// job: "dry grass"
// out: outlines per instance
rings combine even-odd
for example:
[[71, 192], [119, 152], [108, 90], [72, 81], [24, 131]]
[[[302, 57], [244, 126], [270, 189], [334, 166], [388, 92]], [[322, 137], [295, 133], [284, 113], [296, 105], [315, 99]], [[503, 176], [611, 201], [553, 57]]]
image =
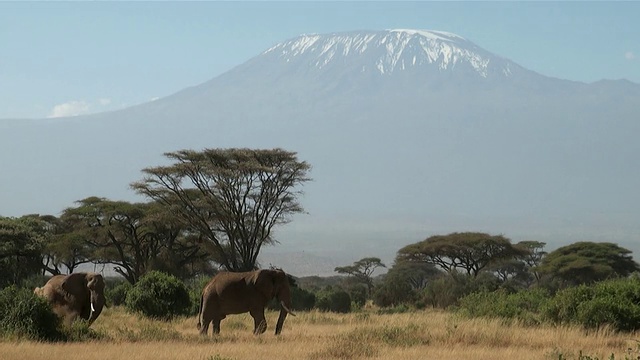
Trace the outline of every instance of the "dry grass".
[[220, 336], [198, 337], [195, 318], [182, 319], [167, 323], [138, 318], [115, 307], [105, 310], [94, 326], [96, 330], [106, 334], [106, 338], [95, 342], [58, 344], [23, 342], [0, 342], [0, 359], [41, 360], [120, 359], [135, 360], [184, 360], [297, 359], [443, 359], [559, 359], [560, 355], [565, 359], [578, 359], [579, 351], [593, 359], [610, 359], [612, 354], [617, 359], [638, 359], [638, 334], [616, 334], [607, 330], [587, 333], [579, 328], [542, 326], [538, 327], [526, 327], [515, 324], [505, 324], [498, 320], [462, 319], [450, 313], [432, 310], [401, 314], [378, 315], [374, 311], [344, 315], [315, 312], [300, 313], [287, 319], [282, 335], [274, 337], [273, 329], [277, 316], [275, 312], [268, 314], [269, 329], [264, 335], [252, 336], [252, 319], [247, 315], [230, 316], [223, 322]]

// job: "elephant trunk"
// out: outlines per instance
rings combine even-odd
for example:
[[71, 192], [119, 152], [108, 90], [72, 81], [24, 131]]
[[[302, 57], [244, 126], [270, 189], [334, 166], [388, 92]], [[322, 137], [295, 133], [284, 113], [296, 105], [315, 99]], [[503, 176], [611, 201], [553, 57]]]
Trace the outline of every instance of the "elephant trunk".
[[106, 301], [104, 294], [95, 291], [91, 291], [90, 302], [90, 315], [88, 321], [89, 326], [97, 319], [101, 312]]

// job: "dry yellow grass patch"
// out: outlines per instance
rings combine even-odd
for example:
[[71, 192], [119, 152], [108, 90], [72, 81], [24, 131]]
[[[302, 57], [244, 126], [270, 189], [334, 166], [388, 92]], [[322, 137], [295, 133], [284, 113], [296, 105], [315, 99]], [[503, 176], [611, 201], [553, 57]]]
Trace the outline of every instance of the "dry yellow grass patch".
[[276, 312], [267, 313], [267, 319], [270, 326], [264, 335], [252, 336], [253, 320], [247, 315], [230, 316], [222, 322], [220, 336], [202, 338], [197, 334], [195, 317], [166, 323], [136, 317], [118, 308], [106, 309], [94, 325], [94, 329], [107, 335], [106, 339], [87, 343], [56, 344], [25, 342], [0, 342], [0, 359], [41, 360], [119, 359], [136, 360], [181, 360], [302, 359], [316, 360], [325, 359], [490, 359], [558, 359], [561, 353], [565, 359], [577, 359], [580, 351], [591, 358], [608, 359], [613, 354], [616, 359], [637, 359], [638, 334], [618, 334], [605, 330], [588, 333], [579, 328], [542, 326], [538, 327], [526, 327], [516, 324], [507, 324], [498, 320], [474, 319], [462, 319], [451, 313], [432, 310], [401, 314], [379, 315], [374, 312], [366, 312], [343, 315], [312, 311], [299, 313], [297, 317], [288, 317], [282, 335], [275, 337], [273, 333], [277, 316]]

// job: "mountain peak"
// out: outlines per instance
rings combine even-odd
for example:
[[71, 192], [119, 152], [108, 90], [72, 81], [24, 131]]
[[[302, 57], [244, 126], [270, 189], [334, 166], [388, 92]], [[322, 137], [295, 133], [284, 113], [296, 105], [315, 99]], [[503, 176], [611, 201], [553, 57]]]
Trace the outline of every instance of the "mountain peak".
[[453, 33], [443, 31], [429, 30], [404, 29], [391, 29], [386, 31], [388, 31], [391, 33], [401, 33], [409, 35], [416, 35], [435, 40], [450, 41], [467, 41], [462, 37]]
[[286, 63], [303, 63], [317, 69], [325, 69], [337, 64], [357, 66], [359, 72], [374, 72], [385, 75], [414, 68], [428, 67], [443, 73], [465, 68], [485, 79], [491, 74], [498, 74], [503, 77], [511, 76], [512, 63], [492, 54], [460, 36], [449, 32], [432, 30], [393, 29], [381, 31], [367, 31], [321, 34], [306, 34], [278, 44], [265, 51], [262, 55], [271, 55]]

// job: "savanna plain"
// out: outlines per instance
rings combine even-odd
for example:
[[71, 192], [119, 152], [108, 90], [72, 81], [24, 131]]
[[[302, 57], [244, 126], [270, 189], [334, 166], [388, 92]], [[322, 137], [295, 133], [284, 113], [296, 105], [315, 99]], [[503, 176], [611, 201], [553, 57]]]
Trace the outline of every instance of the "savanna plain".
[[112, 307], [106, 309], [92, 327], [98, 335], [97, 339], [81, 342], [55, 343], [3, 340], [0, 344], [0, 359], [41, 360], [119, 359], [136, 360], [229, 360], [252, 359], [463, 359], [579, 359], [584, 360], [607, 359], [640, 359], [640, 333], [618, 333], [606, 328], [587, 331], [579, 327], [542, 325], [530, 326], [495, 319], [465, 318], [451, 312], [436, 310], [419, 310], [401, 313], [384, 314], [372, 309], [346, 314], [329, 313], [316, 311], [298, 312], [296, 317], [288, 316], [281, 336], [275, 336], [273, 332], [277, 317], [277, 312], [267, 312], [268, 329], [266, 333], [255, 337], [252, 333], [253, 319], [247, 314], [229, 316], [222, 322], [220, 335], [201, 337], [196, 330], [197, 317], [181, 318], [167, 322], [147, 319], [126, 312], [124, 308]]

